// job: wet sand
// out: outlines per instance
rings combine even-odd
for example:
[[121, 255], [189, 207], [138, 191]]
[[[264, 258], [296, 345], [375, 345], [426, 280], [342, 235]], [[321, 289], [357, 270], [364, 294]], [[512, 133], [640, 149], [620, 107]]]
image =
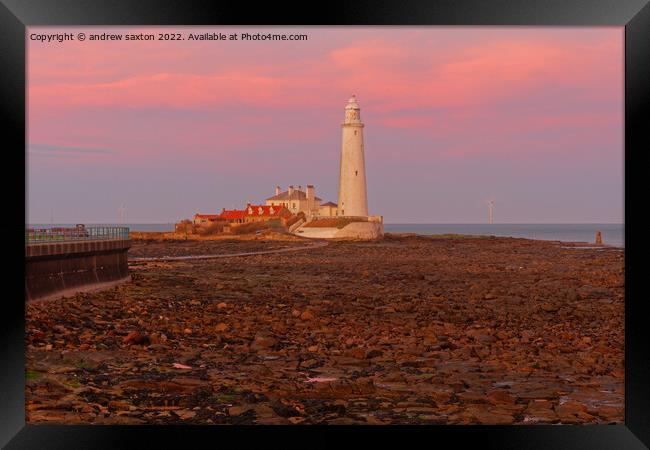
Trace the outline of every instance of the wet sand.
[[[448, 424], [621, 423], [623, 419], [624, 264], [621, 249], [509, 238], [387, 236], [384, 240], [372, 242], [333, 242], [325, 247], [298, 252], [194, 261], [138, 262], [131, 265], [133, 282], [106, 291], [27, 305], [27, 422], [32, 423], [262, 424], [323, 423], [391, 424], [396, 423]], [[305, 245], [305, 240], [240, 240], [190, 241], [134, 240], [131, 257], [246, 252]]]

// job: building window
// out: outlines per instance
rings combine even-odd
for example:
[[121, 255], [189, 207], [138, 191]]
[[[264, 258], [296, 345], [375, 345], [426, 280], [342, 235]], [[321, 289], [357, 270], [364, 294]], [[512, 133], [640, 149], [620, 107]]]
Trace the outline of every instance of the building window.
[[355, 176], [359, 175], [358, 174], [358, 171], [355, 170]]
[[355, 130], [354, 133], [354, 135], [357, 135], [357, 130]]

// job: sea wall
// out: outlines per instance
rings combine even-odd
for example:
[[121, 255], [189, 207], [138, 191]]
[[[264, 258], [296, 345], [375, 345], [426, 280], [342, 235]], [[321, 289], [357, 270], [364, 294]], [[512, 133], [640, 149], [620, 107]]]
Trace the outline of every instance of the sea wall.
[[370, 221], [368, 222], [353, 222], [340, 229], [334, 236], [335, 239], [354, 239], [371, 240], [380, 238], [384, 236], [383, 222]]
[[383, 223], [378, 221], [352, 222], [342, 228], [330, 227], [301, 227], [296, 231], [296, 235], [308, 238], [333, 239], [348, 239], [371, 240], [383, 237], [384, 233]]
[[129, 280], [127, 254], [131, 244], [131, 240], [98, 240], [61, 243], [44, 243], [27, 245], [25, 257], [25, 293], [27, 301], [47, 299], [70, 296], [83, 292], [107, 288]]
[[339, 229], [335, 227], [308, 227], [302, 226], [293, 233], [299, 236], [308, 238], [323, 239], [330, 239], [334, 238]]

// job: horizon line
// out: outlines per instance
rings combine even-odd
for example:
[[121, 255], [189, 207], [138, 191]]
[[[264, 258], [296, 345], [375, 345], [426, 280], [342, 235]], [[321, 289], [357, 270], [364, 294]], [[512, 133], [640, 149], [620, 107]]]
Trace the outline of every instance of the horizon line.
[[[626, 222], [611, 222], [589, 221], [584, 221], [580, 222], [496, 222], [491, 224], [484, 222], [384, 222], [384, 225], [515, 225], [519, 224], [540, 225], [551, 225], [562, 224], [567, 225], [590, 224], [622, 225]], [[75, 221], [63, 221], [54, 223], [38, 222], [34, 222], [30, 224], [45, 225], [63, 225], [83, 223], [86, 225], [102, 225], [106, 224], [117, 225], [122, 225], [118, 222], [104, 221], [91, 222]], [[128, 222], [123, 225], [166, 225], [178, 223], [177, 221], [172, 222]], [[30, 225], [28, 222], [26, 225]]]

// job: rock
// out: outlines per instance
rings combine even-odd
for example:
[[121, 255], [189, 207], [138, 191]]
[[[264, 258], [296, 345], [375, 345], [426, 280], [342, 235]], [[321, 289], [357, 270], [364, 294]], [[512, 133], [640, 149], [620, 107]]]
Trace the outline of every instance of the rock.
[[611, 297], [611, 293], [609, 289], [605, 288], [588, 285], [584, 285], [577, 289], [577, 294], [581, 299], [594, 298], [607, 298]]
[[308, 311], [305, 311], [300, 314], [300, 319], [304, 321], [308, 321], [314, 319], [314, 315], [312, 312]]
[[109, 402], [108, 403], [108, 408], [113, 410], [120, 411], [127, 411], [132, 409], [136, 409], [133, 405], [125, 401], [113, 400]]
[[405, 381], [405, 377], [403, 373], [399, 371], [394, 371], [390, 373], [383, 377], [382, 381], [389, 382], [398, 382]]
[[543, 303], [540, 307], [543, 311], [548, 312], [557, 312], [559, 309], [559, 307], [550, 303]]
[[259, 404], [261, 405], [256, 405], [253, 409], [258, 419], [263, 419], [274, 418], [277, 416], [273, 408], [272, 409], [269, 405], [263, 404]]
[[257, 334], [253, 342], [250, 347], [252, 351], [255, 351], [264, 349], [268, 349], [276, 345], [278, 341], [273, 337], [268, 335], [262, 334]]
[[184, 409], [182, 410], [177, 410], [173, 412], [182, 420], [187, 420], [195, 417], [196, 416], [196, 412], [191, 410]]
[[239, 416], [245, 413], [250, 410], [252, 410], [252, 407], [248, 405], [244, 406], [234, 406], [229, 408], [227, 413], [231, 416]]
[[[276, 400], [272, 402], [270, 406], [276, 414], [282, 417], [289, 418], [289, 420], [294, 417], [303, 415], [305, 413], [303, 405], [294, 405], [287, 401], [283, 402], [283, 401]], [[305, 420], [304, 419], [296, 421], [292, 421], [292, 423], [299, 423]]]
[[489, 401], [495, 404], [505, 403], [506, 404], [515, 404], [516, 398], [512, 396], [506, 391], [500, 390], [492, 391], [488, 393], [487, 397]]
[[140, 345], [150, 345], [150, 338], [143, 334], [138, 331], [131, 331], [127, 336], [123, 338], [123, 343], [127, 345], [133, 345], [131, 344]]
[[513, 415], [509, 412], [490, 405], [470, 405], [466, 410], [465, 414], [473, 419], [470, 423], [474, 421], [486, 425], [498, 425], [511, 424], [515, 422]]
[[552, 423], [558, 419], [553, 408], [553, 404], [547, 400], [533, 400], [529, 402], [527, 407], [524, 412], [524, 423]]
[[563, 404], [558, 405], [554, 408], [558, 417], [562, 423], [573, 424], [589, 422], [595, 419], [592, 415], [587, 412], [587, 407], [584, 405], [574, 401], [569, 401]]
[[309, 369], [314, 368], [320, 365], [319, 361], [316, 359], [312, 358], [300, 362], [299, 367], [302, 368]]
[[228, 329], [228, 325], [222, 322], [216, 325], [215, 330], [218, 332], [223, 332], [227, 330]]
[[383, 351], [379, 349], [372, 349], [368, 351], [367, 351], [365, 355], [366, 360], [367, 359], [370, 359], [378, 357], [383, 355]]
[[356, 347], [345, 351], [345, 355], [352, 358], [359, 359], [365, 359], [366, 351], [362, 348]]
[[45, 338], [45, 334], [43, 331], [39, 330], [32, 330], [31, 335], [32, 339], [35, 341], [39, 341], [44, 339]]
[[492, 343], [496, 341], [496, 338], [493, 336], [489, 334], [480, 334], [479, 336], [478, 334], [477, 340], [482, 343]]
[[445, 350], [454, 350], [458, 348], [454, 343], [447, 341], [445, 341], [438, 345], [440, 345], [440, 349]]
[[218, 309], [223, 309], [227, 307], [227, 304], [224, 302], [220, 302], [217, 306]]

